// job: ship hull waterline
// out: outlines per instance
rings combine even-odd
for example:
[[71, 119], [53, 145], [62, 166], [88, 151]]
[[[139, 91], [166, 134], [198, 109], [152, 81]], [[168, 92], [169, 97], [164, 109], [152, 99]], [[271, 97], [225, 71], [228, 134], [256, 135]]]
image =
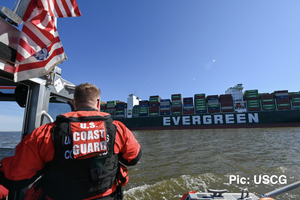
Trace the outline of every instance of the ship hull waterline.
[[280, 127], [300, 127], [300, 110], [278, 110], [274, 111], [264, 111], [239, 113], [235, 112], [229, 113], [206, 113], [200, 114], [178, 115], [153, 116], [130, 118], [116, 118], [114, 119], [122, 122], [131, 130], [164, 130], [187, 129], [217, 129], [240, 128], [257, 128]]

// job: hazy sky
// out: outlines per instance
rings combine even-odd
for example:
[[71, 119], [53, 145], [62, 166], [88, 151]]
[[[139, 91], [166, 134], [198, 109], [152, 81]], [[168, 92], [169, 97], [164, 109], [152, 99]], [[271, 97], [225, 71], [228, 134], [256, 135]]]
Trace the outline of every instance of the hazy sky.
[[[150, 95], [159, 95], [164, 99], [171, 98], [171, 94], [180, 94], [184, 97], [193, 97], [194, 94], [203, 93], [207, 95], [224, 94], [226, 89], [240, 83], [244, 85], [244, 90], [258, 89], [261, 93], [270, 93], [276, 90], [287, 90], [295, 92], [300, 90], [299, 82], [300, 66], [300, 0], [294, 0], [285, 1], [279, 0], [250, 1], [244, 0], [99, 0], [95, 1], [83, 0], [76, 0], [83, 17], [58, 19], [58, 32], [66, 53], [68, 60], [58, 66], [62, 68], [62, 77], [75, 84], [86, 82], [94, 83], [102, 90], [102, 101], [117, 100], [126, 101], [129, 94], [134, 94], [144, 100], [148, 100]], [[12, 9], [15, 1], [0, 0], [0, 6], [5, 6]]]

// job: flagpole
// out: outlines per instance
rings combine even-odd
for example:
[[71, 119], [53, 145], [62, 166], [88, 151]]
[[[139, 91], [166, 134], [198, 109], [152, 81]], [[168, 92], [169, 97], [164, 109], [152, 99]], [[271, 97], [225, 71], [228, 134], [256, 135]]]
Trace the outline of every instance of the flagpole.
[[16, 14], [18, 9], [20, 5], [22, 0], [17, 0], [15, 3], [12, 11]]

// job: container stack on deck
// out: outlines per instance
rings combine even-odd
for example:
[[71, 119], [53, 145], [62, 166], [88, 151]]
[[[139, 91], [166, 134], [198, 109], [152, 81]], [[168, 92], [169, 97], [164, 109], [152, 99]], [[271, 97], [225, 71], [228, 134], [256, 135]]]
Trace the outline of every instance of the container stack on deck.
[[115, 109], [116, 104], [116, 101], [107, 101], [106, 110], [107, 114], [108, 112], [112, 117], [116, 117], [115, 116], [116, 107]]
[[192, 97], [185, 97], [187, 98], [183, 98], [183, 114], [194, 114], [194, 110], [193, 99]]
[[181, 114], [182, 114], [182, 98], [181, 94], [172, 94], [171, 96], [172, 104], [171, 102], [172, 106], [171, 111], [172, 109], [172, 115]]
[[283, 90], [279, 91], [275, 91], [274, 94], [275, 100], [276, 98], [277, 109], [281, 110], [286, 109], [291, 109], [291, 106], [289, 97], [288, 90]]
[[261, 110], [260, 101], [259, 97], [258, 90], [246, 90], [244, 93], [244, 99], [245, 99], [247, 103], [247, 107], [248, 111], [259, 111]]
[[144, 101], [139, 101], [139, 116], [148, 116], [149, 102], [148, 100], [142, 100]]
[[207, 96], [208, 111], [209, 113], [220, 112], [220, 108], [219, 99], [218, 95], [211, 95]]
[[[138, 101], [139, 105], [134, 105], [132, 109], [132, 117], [153, 116], [175, 115], [188, 114], [207, 113], [230, 112], [235, 112], [233, 94], [210, 95], [206, 97], [204, 93], [199, 94], [195, 94], [194, 97], [190, 97], [182, 98], [182, 94], [172, 94], [170, 99], [163, 99], [158, 95], [149, 97], [149, 100]], [[243, 93], [243, 97], [246, 102], [248, 112], [249, 111], [263, 111], [300, 109], [300, 92], [292, 92], [290, 93], [286, 90], [274, 91], [274, 93], [263, 93], [259, 94], [257, 90], [247, 90]], [[125, 118], [127, 105], [126, 103], [118, 101], [107, 101], [107, 103], [101, 101], [101, 111], [110, 113], [112, 117], [121, 118]]]
[[207, 108], [205, 94], [203, 93], [199, 94], [195, 94], [194, 97], [195, 113], [205, 113], [207, 112]]
[[135, 117], [139, 117], [139, 105], [135, 105], [133, 108], [132, 112], [132, 116]]
[[160, 115], [170, 115], [171, 111], [171, 103], [170, 99], [162, 99], [160, 102]]
[[276, 108], [275, 104], [274, 95], [272, 94], [260, 94], [260, 97], [263, 111], [264, 110], [275, 110]]
[[222, 94], [224, 95], [220, 95], [221, 111], [224, 112], [233, 112], [234, 110], [233, 106], [233, 102], [232, 95], [230, 94]]
[[125, 109], [127, 108], [127, 104], [124, 102], [117, 102], [115, 107], [116, 109], [116, 117], [124, 118], [125, 116]]
[[159, 114], [159, 110], [160, 102], [161, 98], [157, 95], [155, 96], [150, 96], [149, 101], [149, 115], [152, 116], [158, 116]]
[[300, 92], [294, 92], [290, 93], [290, 98], [292, 102], [292, 108], [295, 109], [300, 109]]
[[106, 112], [107, 108], [106, 107], [106, 103], [101, 101], [100, 108], [101, 113], [102, 112]]

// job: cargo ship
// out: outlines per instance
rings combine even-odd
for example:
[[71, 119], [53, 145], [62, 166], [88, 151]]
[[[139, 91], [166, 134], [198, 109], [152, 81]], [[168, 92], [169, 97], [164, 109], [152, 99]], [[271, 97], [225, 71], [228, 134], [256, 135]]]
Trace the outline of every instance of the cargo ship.
[[127, 103], [119, 101], [112, 101], [102, 102], [101, 107], [101, 111], [110, 113], [114, 119], [123, 122], [130, 130], [161, 130], [184, 129], [206, 129], [229, 128], [251, 128], [274, 127], [295, 127], [300, 126], [300, 92], [290, 92], [287, 90], [280, 90], [269, 93], [261, 93], [256, 89], [243, 91], [243, 84], [237, 84], [236, 86], [228, 88], [223, 95], [210, 95], [206, 96], [204, 93], [196, 94], [192, 97], [184, 97], [180, 94], [172, 94], [170, 99], [163, 99], [158, 95], [150, 96], [148, 100], [141, 100], [133, 94], [130, 94], [127, 100]]

